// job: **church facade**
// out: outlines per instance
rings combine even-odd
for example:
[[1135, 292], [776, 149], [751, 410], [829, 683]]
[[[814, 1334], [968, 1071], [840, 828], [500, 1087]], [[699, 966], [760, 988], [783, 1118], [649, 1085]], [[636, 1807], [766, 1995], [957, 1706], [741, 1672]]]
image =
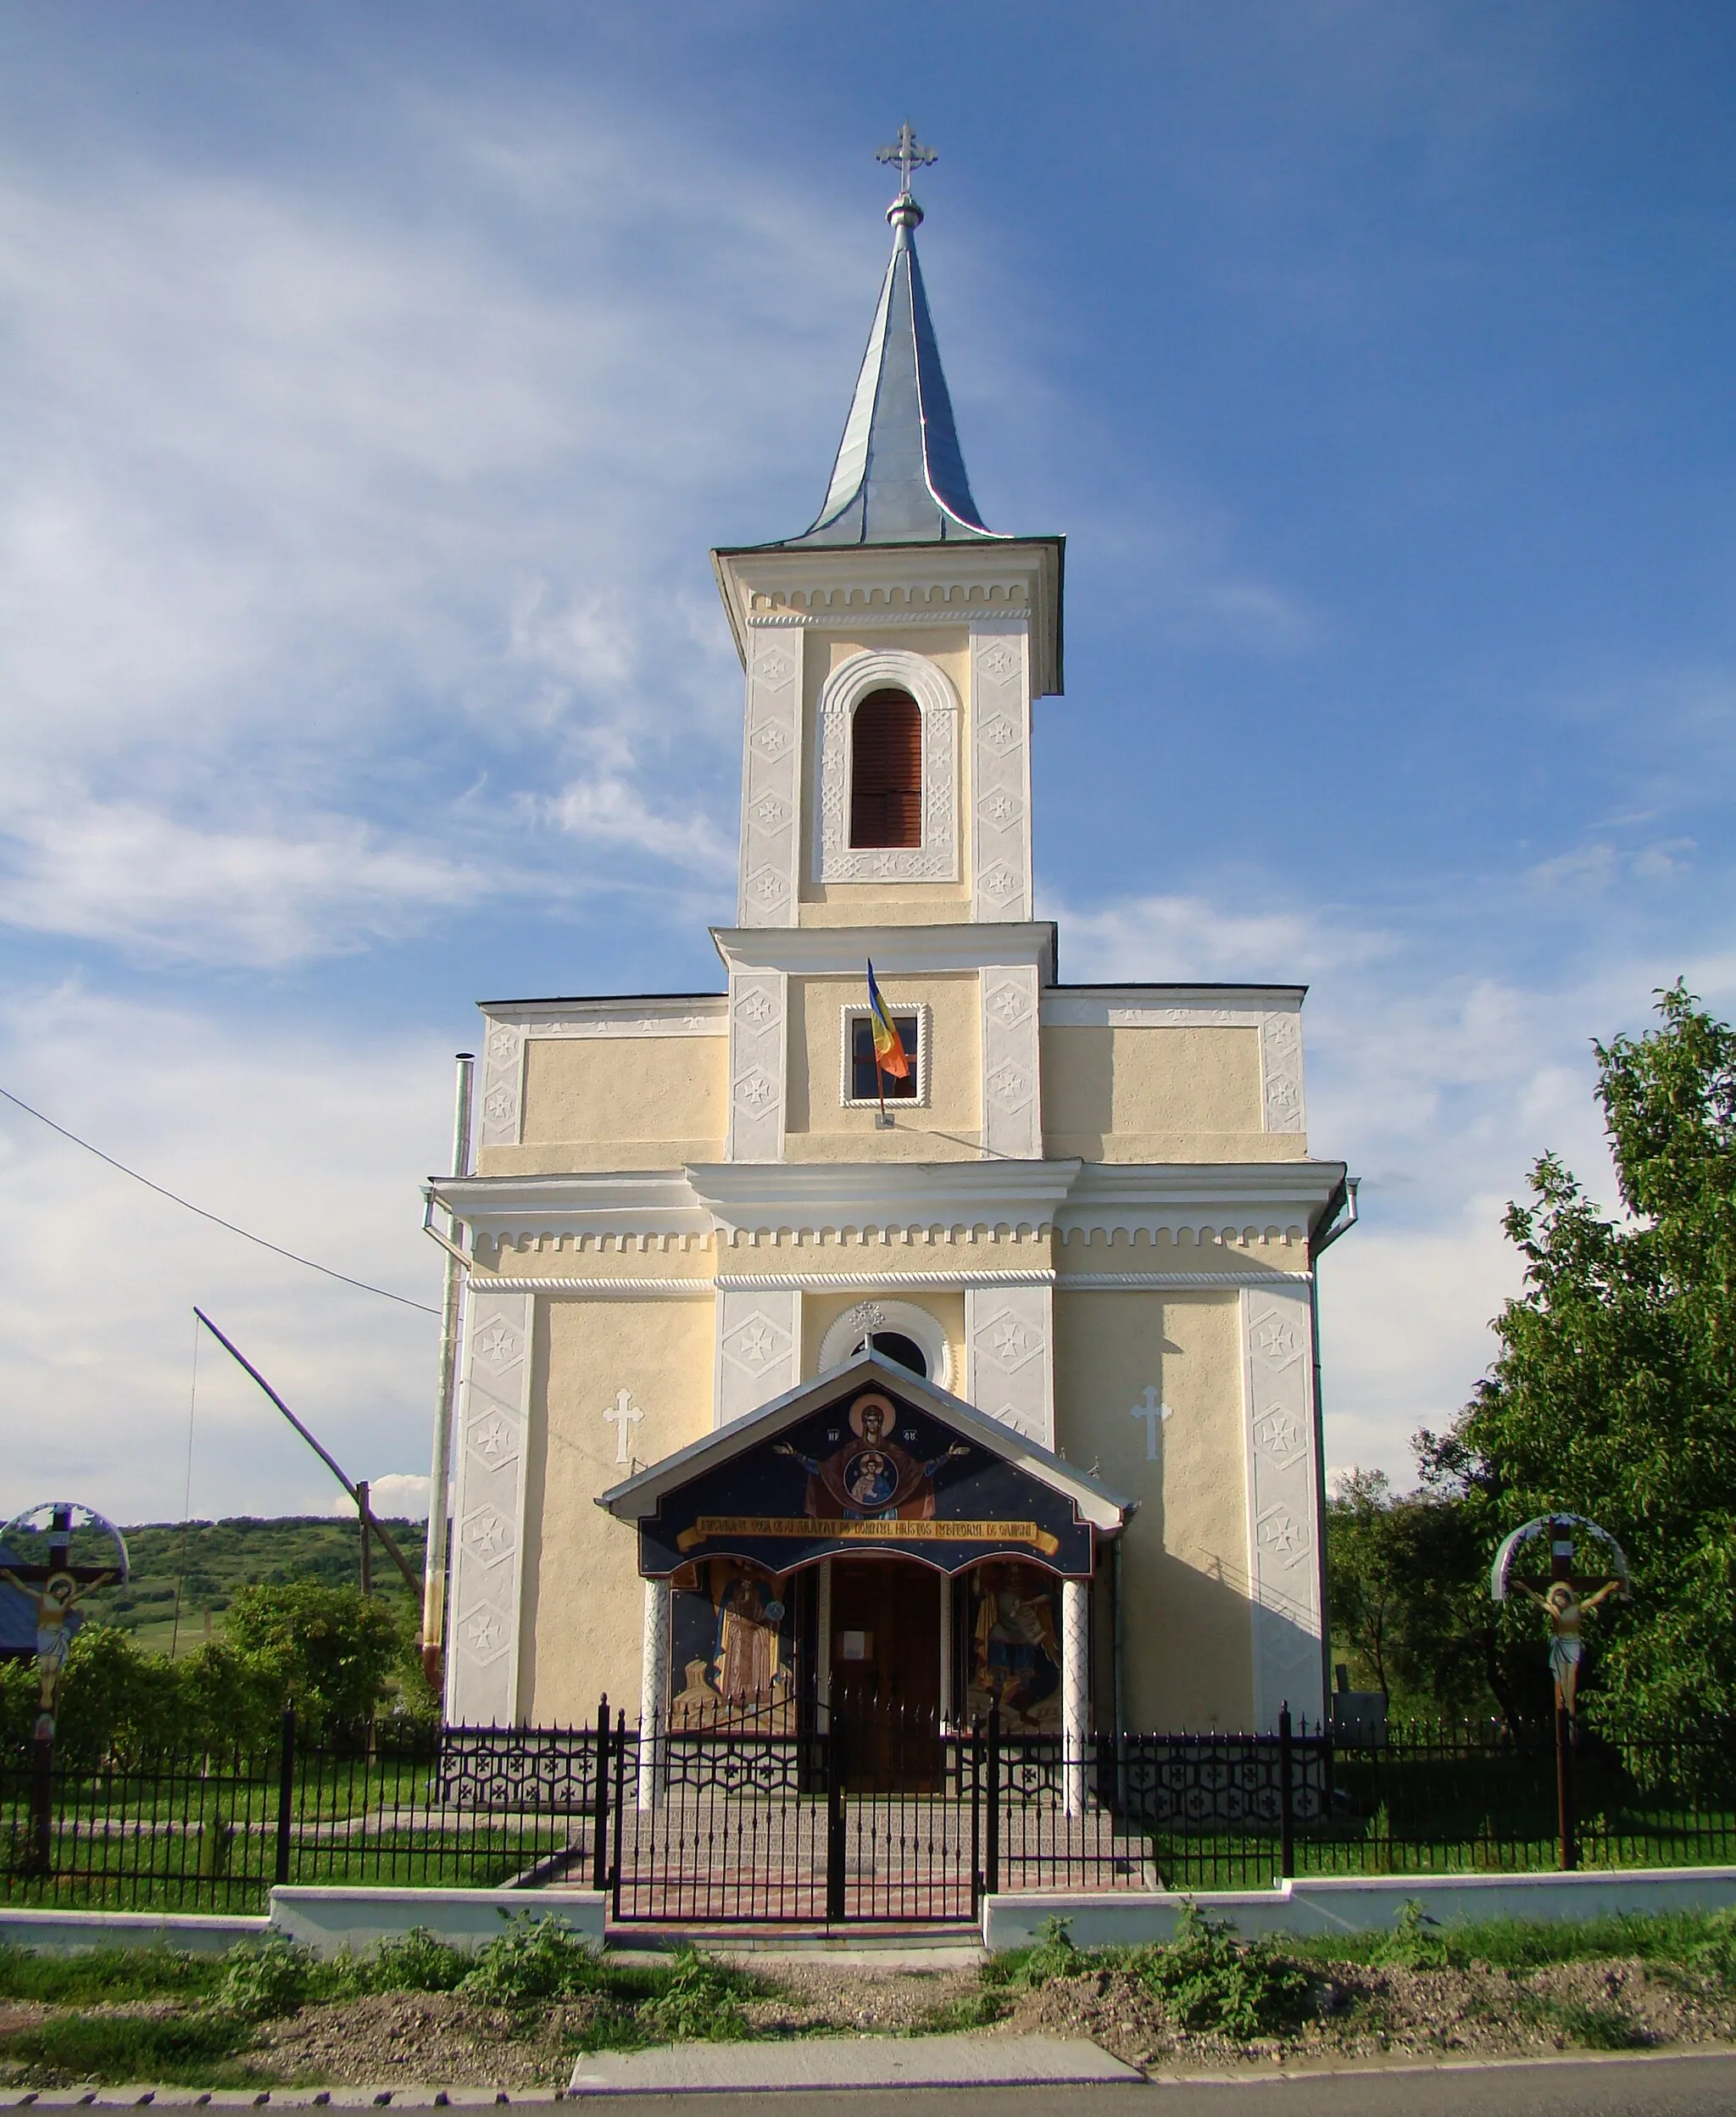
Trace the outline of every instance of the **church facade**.
[[[715, 992], [486, 1002], [474, 1173], [435, 1184], [469, 1259], [455, 1412], [443, 1683], [449, 1722], [554, 1724], [587, 1719], [600, 1695], [676, 1726], [853, 1691], [960, 1724], [996, 1705], [1009, 1727], [1066, 1732], [1271, 1728], [1282, 1706], [1315, 1718], [1325, 1704], [1315, 1260], [1346, 1212], [1345, 1169], [1308, 1152], [1299, 987], [1066, 984], [1054, 928], [1032, 911], [1032, 707], [1062, 691], [1063, 539], [991, 533], [970, 493], [914, 243], [921, 214], [906, 187], [889, 211], [893, 247], [825, 506], [801, 536], [712, 554], [746, 682], [736, 922], [713, 930], [721, 980]], [[876, 1064], [866, 985], [870, 961], [909, 1064], [891, 1078]]]

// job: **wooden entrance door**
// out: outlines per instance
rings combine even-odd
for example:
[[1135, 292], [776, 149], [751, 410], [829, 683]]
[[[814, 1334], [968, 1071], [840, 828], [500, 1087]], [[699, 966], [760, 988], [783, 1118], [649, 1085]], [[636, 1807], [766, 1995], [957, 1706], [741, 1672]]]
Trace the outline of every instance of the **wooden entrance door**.
[[934, 1570], [907, 1558], [832, 1560], [831, 1694], [849, 1721], [848, 1778], [858, 1787], [890, 1791], [925, 1786], [934, 1774], [933, 1749], [938, 1730], [942, 1643], [940, 1579]]

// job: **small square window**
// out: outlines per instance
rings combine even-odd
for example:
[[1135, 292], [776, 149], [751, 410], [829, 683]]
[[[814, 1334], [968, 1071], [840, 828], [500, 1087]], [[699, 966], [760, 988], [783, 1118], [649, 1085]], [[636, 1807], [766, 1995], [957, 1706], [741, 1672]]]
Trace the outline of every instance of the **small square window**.
[[906, 1076], [877, 1075], [874, 1055], [871, 1018], [866, 1006], [852, 1006], [843, 1010], [842, 1101], [846, 1107], [876, 1106], [883, 1092], [885, 1104], [926, 1105], [928, 1098], [927, 1006], [888, 1008], [889, 1017], [896, 1026], [910, 1066]]

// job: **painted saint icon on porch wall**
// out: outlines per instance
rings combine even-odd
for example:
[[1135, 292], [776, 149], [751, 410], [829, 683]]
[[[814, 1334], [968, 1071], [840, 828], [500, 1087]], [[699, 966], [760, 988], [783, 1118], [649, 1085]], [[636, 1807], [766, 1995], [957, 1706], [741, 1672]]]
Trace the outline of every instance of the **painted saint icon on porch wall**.
[[786, 1443], [776, 1444], [774, 1452], [790, 1457], [809, 1473], [804, 1513], [815, 1520], [891, 1516], [900, 1520], [931, 1520], [935, 1514], [934, 1477], [943, 1462], [969, 1455], [969, 1449], [957, 1443], [931, 1460], [921, 1461], [901, 1445], [897, 1436], [899, 1413], [890, 1397], [874, 1390], [856, 1397], [847, 1415], [849, 1434], [830, 1455], [815, 1460]]
[[671, 1661], [685, 1674], [684, 1687], [671, 1702], [671, 1725], [698, 1726], [747, 1720], [776, 1730], [789, 1713], [792, 1693], [792, 1653], [787, 1633], [787, 1599], [783, 1583], [740, 1561], [719, 1557], [686, 1569], [671, 1600]]
[[972, 1718], [985, 1719], [992, 1705], [999, 1703], [1003, 1729], [1010, 1733], [1054, 1733], [1060, 1727], [1060, 1659], [1056, 1607], [1058, 1585], [1054, 1576], [1036, 1567], [1007, 1560], [984, 1563], [971, 1573], [971, 1654], [968, 1707]]

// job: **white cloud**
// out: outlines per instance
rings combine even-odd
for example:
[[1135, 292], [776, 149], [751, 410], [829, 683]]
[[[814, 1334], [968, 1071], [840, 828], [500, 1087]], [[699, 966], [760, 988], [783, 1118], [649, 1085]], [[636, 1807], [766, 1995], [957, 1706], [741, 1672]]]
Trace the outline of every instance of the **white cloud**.
[[[369, 1505], [372, 1514], [387, 1519], [426, 1520], [428, 1514], [430, 1479], [426, 1474], [387, 1473], [370, 1479]], [[334, 1515], [355, 1518], [354, 1503], [340, 1492], [331, 1503], [331, 1511]]]
[[1394, 938], [1338, 913], [1276, 907], [1246, 911], [1226, 908], [1196, 895], [1154, 894], [1082, 910], [1061, 910], [1046, 903], [1043, 914], [1060, 920], [1068, 977], [1082, 980], [1121, 978], [1173, 981], [1236, 979], [1293, 983], [1322, 972], [1372, 963], [1394, 950]]
[[[47, 1496], [81, 1499], [120, 1521], [181, 1518], [192, 1408], [192, 1506], [194, 1513], [324, 1511], [333, 1486], [329, 1473], [209, 1335], [195, 1346], [196, 1301], [236, 1341], [354, 1476], [425, 1453], [434, 1385], [437, 1318], [338, 1286], [194, 1218], [91, 1158], [9, 1106], [0, 1106], [0, 1173], [10, 1205], [0, 1240], [0, 1340], [6, 1347], [8, 1513]], [[432, 1035], [325, 1034], [264, 1023], [240, 1030], [190, 1010], [126, 1003], [75, 988], [11, 991], [0, 1039], [0, 1079], [47, 1114], [157, 1181], [287, 1248], [426, 1303], [438, 1304], [439, 1255], [420, 1233], [420, 1178], [449, 1151], [450, 1057]]]

